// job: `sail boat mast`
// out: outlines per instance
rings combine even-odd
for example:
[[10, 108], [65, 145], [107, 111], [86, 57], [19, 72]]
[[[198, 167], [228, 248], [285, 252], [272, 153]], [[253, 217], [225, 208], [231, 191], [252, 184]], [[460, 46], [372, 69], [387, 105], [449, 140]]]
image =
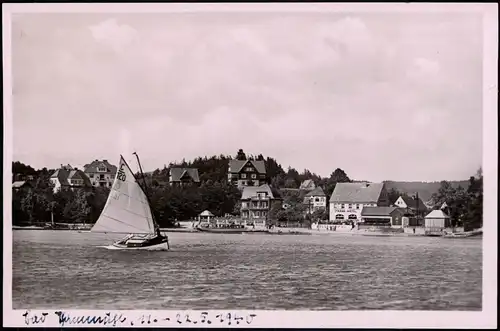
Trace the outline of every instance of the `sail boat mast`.
[[[132, 153], [136, 156], [139, 167], [143, 181], [144, 185], [145, 194], [149, 204], [150, 204], [151, 207], [151, 202], [150, 200], [146, 182], [145, 179], [145, 178], [140, 161], [137, 153], [135, 152]], [[159, 227], [159, 226], [155, 218], [154, 212], [152, 210], [151, 214], [153, 219], [153, 221], [158, 229]]]

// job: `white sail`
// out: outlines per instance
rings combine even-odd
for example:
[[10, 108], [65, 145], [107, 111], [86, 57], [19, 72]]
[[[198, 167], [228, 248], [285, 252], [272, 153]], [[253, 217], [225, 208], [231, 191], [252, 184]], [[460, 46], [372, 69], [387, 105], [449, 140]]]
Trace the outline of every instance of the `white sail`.
[[146, 196], [123, 157], [121, 157], [117, 172], [111, 190], [104, 208], [98, 219], [90, 231], [94, 232], [117, 233], [146, 234], [154, 234], [155, 227], [150, 207]]

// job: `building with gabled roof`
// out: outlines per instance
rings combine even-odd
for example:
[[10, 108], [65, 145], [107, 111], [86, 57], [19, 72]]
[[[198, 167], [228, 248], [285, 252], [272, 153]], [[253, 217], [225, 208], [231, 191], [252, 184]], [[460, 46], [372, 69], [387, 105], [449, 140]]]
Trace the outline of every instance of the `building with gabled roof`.
[[229, 160], [228, 171], [228, 182], [236, 185], [240, 189], [246, 186], [260, 186], [266, 182], [266, 175], [265, 162], [261, 160]]
[[200, 183], [199, 174], [197, 168], [190, 168], [174, 167], [170, 169], [169, 182], [170, 185], [184, 185], [196, 183], [196, 184]]
[[53, 185], [53, 189], [54, 193], [66, 188], [75, 188], [86, 187], [91, 186], [91, 182], [85, 173], [81, 170], [71, 167], [69, 164], [65, 166], [61, 165], [61, 167], [54, 172], [51, 176], [49, 180]]
[[281, 201], [280, 197], [276, 196], [271, 188], [267, 183], [259, 186], [247, 186], [243, 187], [241, 201], [240, 214], [242, 219], [251, 220], [257, 226], [265, 226], [265, 222], [272, 204], [276, 201]]
[[313, 190], [317, 187], [312, 179], [305, 179], [300, 185], [299, 189], [302, 190], [308, 191]]
[[363, 207], [361, 214], [361, 220], [364, 225], [377, 226], [403, 227], [403, 217], [407, 215], [405, 208], [400, 208], [392, 206], [382, 206], [380, 207]]
[[425, 229], [426, 233], [434, 234], [435, 233], [441, 233], [446, 228], [451, 226], [451, 220], [450, 216], [446, 214], [442, 209], [436, 209], [438, 210], [433, 210], [425, 216]]
[[307, 206], [306, 213], [310, 214], [317, 210], [325, 210], [327, 205], [326, 196], [326, 195], [321, 187], [317, 187], [310, 191], [304, 196], [303, 203]]
[[401, 196], [395, 201], [394, 205], [400, 208], [402, 208], [410, 210], [416, 214], [418, 210], [418, 215], [424, 215], [427, 213], [428, 209], [426, 205], [424, 203], [420, 198], [413, 197], [405, 196]]
[[117, 167], [109, 163], [108, 160], [105, 159], [101, 161], [99, 160], [95, 160], [88, 164], [84, 165], [84, 171], [90, 180], [91, 184], [94, 186], [107, 187], [111, 187], [113, 183], [117, 171]]
[[361, 212], [364, 207], [368, 207], [389, 206], [389, 198], [384, 183], [337, 183], [329, 201], [330, 207], [330, 221], [337, 222], [343, 222], [347, 221], [352, 222], [359, 222], [361, 219]]

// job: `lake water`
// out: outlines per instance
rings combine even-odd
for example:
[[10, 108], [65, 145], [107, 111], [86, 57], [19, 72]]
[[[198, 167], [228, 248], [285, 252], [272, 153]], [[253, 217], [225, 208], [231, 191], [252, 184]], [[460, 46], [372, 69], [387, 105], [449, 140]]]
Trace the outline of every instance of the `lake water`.
[[417, 310], [482, 310], [482, 239], [450, 239], [423, 237], [315, 236], [271, 235], [260, 234], [242, 235], [229, 235], [198, 233], [169, 233], [171, 251], [111, 251], [96, 246], [109, 244], [115, 237], [99, 234], [64, 231], [26, 231], [13, 231], [13, 309], [24, 309], [243, 309], [357, 310], [362, 309]]

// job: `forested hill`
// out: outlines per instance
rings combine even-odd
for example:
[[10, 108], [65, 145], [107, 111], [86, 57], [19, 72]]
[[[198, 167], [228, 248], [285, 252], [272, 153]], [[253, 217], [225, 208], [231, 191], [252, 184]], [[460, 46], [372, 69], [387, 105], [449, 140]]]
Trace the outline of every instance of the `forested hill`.
[[[413, 195], [418, 192], [420, 198], [424, 201], [429, 201], [432, 195], [438, 192], [442, 182], [432, 182], [392, 181], [385, 181], [386, 187], [389, 190], [394, 189], [400, 192], [405, 193], [409, 195]], [[470, 181], [466, 180], [460, 181], [448, 181], [454, 189], [460, 186], [467, 190]]]

